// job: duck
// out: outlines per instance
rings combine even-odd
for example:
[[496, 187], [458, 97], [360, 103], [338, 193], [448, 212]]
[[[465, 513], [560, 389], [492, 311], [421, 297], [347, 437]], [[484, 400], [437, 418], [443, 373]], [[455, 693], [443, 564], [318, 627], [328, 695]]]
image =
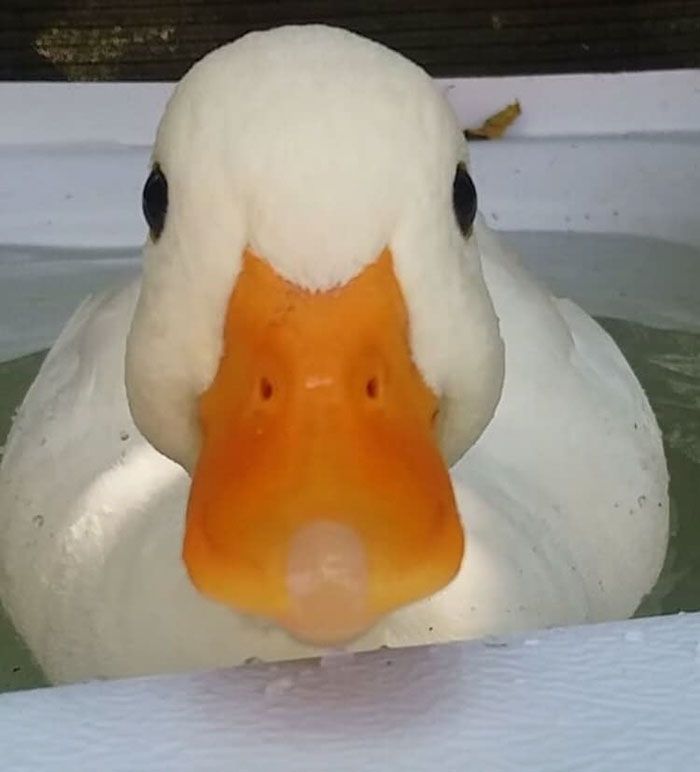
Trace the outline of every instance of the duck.
[[140, 277], [84, 300], [53, 345], [17, 413], [0, 467], [0, 597], [17, 630], [52, 683], [61, 683], [313, 657], [340, 648], [355, 651], [431, 644], [629, 617], [655, 582], [665, 557], [669, 527], [668, 476], [661, 435], [645, 393], [614, 341], [573, 301], [552, 296], [481, 217], [464, 134], [442, 91], [424, 70], [395, 51], [343, 29], [304, 24], [251, 33], [204, 56], [176, 86], [159, 124], [142, 200], [148, 232]]

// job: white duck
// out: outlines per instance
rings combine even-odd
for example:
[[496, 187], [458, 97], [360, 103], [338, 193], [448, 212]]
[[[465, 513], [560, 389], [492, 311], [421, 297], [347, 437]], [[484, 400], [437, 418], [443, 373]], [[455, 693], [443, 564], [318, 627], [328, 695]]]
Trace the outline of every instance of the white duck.
[[47, 358], [14, 423], [0, 474], [0, 574], [3, 603], [50, 679], [66, 681], [304, 656], [349, 639], [353, 649], [417, 644], [631, 615], [658, 575], [665, 554], [668, 528], [667, 474], [659, 430], [641, 387], [611, 339], [573, 303], [552, 298], [475, 216], [476, 195], [466, 170], [467, 148], [452, 112], [425, 72], [395, 53], [344, 31], [314, 26], [253, 33], [204, 57], [178, 85], [159, 128], [143, 205], [151, 230], [141, 282], [87, 300], [76, 312]]

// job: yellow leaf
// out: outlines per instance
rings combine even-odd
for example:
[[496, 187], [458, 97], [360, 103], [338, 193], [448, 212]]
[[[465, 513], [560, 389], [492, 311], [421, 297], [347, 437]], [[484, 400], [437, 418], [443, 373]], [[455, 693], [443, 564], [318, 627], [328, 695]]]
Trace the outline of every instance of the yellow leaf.
[[464, 133], [467, 139], [490, 140], [495, 139], [499, 139], [506, 131], [522, 112], [519, 101], [516, 101], [488, 118], [477, 128], [466, 129]]

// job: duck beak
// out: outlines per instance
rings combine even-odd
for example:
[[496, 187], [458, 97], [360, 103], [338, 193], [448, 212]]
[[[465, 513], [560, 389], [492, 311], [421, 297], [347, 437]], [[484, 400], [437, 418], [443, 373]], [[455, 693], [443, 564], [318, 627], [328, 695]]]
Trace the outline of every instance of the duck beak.
[[438, 403], [414, 364], [410, 351], [408, 314], [388, 249], [379, 258], [345, 286], [325, 292], [308, 292], [280, 277], [267, 262], [247, 251], [227, 309], [222, 356], [216, 376], [200, 400], [202, 446], [191, 485], [183, 557], [193, 583], [202, 593], [239, 611], [271, 618], [298, 639], [318, 645], [338, 645], [362, 634], [387, 612], [436, 592], [457, 575], [465, 543], [449, 476], [433, 432]]

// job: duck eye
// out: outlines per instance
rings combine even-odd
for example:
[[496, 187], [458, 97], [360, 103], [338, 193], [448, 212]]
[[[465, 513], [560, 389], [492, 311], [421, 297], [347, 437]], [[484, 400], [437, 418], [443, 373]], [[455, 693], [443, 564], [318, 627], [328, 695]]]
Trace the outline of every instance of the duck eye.
[[464, 163], [458, 163], [453, 183], [453, 206], [458, 225], [463, 235], [466, 236], [473, 224], [477, 210], [477, 192], [471, 177], [467, 171]]
[[168, 187], [167, 180], [159, 165], [155, 164], [144, 186], [142, 197], [142, 209], [150, 230], [151, 237], [155, 242], [159, 237], [164, 227], [168, 204]]

